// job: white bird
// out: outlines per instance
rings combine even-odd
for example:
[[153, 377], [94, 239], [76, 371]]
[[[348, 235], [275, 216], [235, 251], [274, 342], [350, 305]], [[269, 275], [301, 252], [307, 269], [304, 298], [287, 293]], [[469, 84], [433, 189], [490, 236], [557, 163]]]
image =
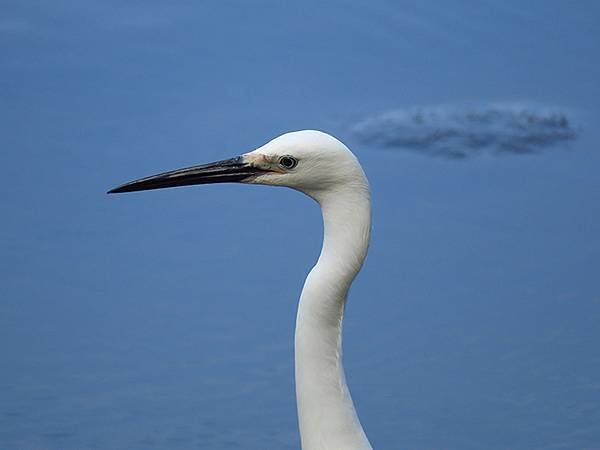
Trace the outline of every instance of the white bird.
[[371, 205], [368, 181], [357, 159], [345, 145], [330, 135], [318, 131], [306, 130], [284, 134], [253, 151], [231, 159], [172, 171], [134, 181], [112, 189], [109, 193], [127, 192], [206, 183], [235, 182], [289, 187], [304, 193], [318, 202], [322, 211], [324, 227], [324, 239], [319, 259], [306, 278], [298, 306], [295, 335], [295, 368], [296, 396], [302, 450], [368, 450], [372, 449], [359, 420], [346, 382], [342, 361], [342, 321], [349, 287], [362, 266], [369, 244], [371, 224]]

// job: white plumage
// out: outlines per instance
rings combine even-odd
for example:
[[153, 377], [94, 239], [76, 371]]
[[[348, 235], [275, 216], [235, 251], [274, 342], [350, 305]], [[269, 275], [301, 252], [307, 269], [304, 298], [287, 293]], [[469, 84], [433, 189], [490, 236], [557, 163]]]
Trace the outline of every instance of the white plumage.
[[301, 293], [297, 316], [295, 336], [295, 363], [296, 393], [302, 450], [370, 450], [371, 446], [358, 419], [346, 382], [342, 362], [342, 323], [348, 290], [364, 261], [369, 243], [371, 223], [371, 206], [368, 182], [357, 159], [345, 145], [330, 135], [317, 131], [306, 130], [284, 134], [252, 152], [224, 161], [169, 172], [131, 182], [110, 191], [114, 193], [196, 184], [224, 182], [237, 182], [290, 187], [306, 194], [318, 202], [322, 211], [324, 227], [324, 241], [319, 259], [308, 275]]

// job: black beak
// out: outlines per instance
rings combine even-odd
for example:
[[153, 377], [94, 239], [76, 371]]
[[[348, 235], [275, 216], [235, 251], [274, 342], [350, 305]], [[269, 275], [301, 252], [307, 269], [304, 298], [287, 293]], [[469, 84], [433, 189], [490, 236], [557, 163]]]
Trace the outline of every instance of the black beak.
[[232, 182], [240, 182], [259, 174], [267, 172], [267, 170], [256, 167], [244, 161], [244, 156], [239, 156], [234, 158], [196, 166], [180, 169], [151, 176], [136, 180], [122, 185], [108, 191], [109, 194], [157, 189], [200, 184]]

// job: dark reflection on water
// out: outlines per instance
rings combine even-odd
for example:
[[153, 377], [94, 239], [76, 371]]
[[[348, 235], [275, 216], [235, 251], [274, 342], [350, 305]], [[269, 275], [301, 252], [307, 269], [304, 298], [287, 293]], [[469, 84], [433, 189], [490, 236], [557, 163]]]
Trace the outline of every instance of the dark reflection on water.
[[577, 137], [577, 133], [566, 114], [555, 109], [516, 104], [514, 105], [494, 105], [474, 107], [427, 107], [393, 111], [365, 119], [352, 127], [352, 132], [361, 142], [386, 148], [415, 150], [423, 154], [454, 159], [461, 159], [486, 152], [497, 154], [525, 154], [534, 153], [572, 141]]

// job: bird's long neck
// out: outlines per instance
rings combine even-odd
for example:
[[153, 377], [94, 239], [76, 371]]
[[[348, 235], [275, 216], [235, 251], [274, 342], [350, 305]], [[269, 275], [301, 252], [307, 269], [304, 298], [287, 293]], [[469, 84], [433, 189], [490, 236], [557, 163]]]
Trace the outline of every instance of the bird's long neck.
[[371, 206], [367, 183], [316, 199], [321, 203], [324, 226], [324, 241], [319, 260], [307, 277], [300, 300], [297, 317], [295, 340], [296, 387], [300, 432], [303, 450], [364, 450], [371, 449], [358, 418], [346, 383], [342, 362], [342, 322], [348, 289], [361, 267], [367, 252], [371, 222]]

